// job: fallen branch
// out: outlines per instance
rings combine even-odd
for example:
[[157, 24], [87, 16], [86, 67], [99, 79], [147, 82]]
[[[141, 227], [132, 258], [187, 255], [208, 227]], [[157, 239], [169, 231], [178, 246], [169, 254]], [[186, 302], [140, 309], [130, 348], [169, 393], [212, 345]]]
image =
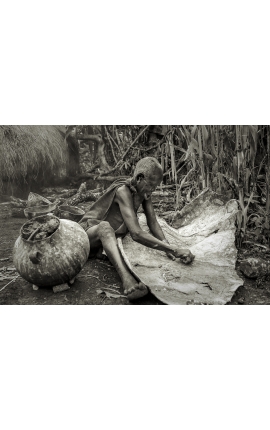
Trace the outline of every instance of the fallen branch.
[[27, 202], [26, 200], [22, 200], [18, 198], [16, 198], [12, 196], [10, 196], [10, 203], [12, 207], [25, 208], [27, 206]]
[[93, 179], [97, 181], [101, 180], [104, 181], [113, 182], [118, 179], [123, 178], [129, 179], [128, 178], [130, 177], [121, 175], [117, 176], [100, 176], [102, 175], [97, 176], [96, 174], [86, 173], [84, 174], [78, 175], [74, 181], [77, 182], [78, 182], [85, 179]]
[[77, 192], [77, 193], [65, 202], [65, 205], [71, 206], [75, 206], [79, 203], [89, 201], [97, 201], [100, 196], [100, 193], [94, 193], [91, 191], [87, 191], [83, 193], [81, 193]]
[[10, 204], [12, 208], [26, 208], [26, 205], [21, 203], [15, 202], [11, 202], [8, 204]]
[[11, 211], [11, 216], [17, 218], [25, 218], [24, 209], [22, 208], [15, 208], [13, 207]]
[[14, 278], [8, 283], [6, 285], [0, 289], [0, 291], [4, 290], [8, 285], [16, 280], [20, 275], [18, 275]]
[[13, 202], [16, 202], [22, 204], [26, 206], [27, 205], [27, 201], [25, 200], [20, 199], [12, 196], [10, 196], [10, 200]]
[[72, 189], [59, 195], [59, 198], [68, 198], [72, 196], [77, 193], [77, 189]]

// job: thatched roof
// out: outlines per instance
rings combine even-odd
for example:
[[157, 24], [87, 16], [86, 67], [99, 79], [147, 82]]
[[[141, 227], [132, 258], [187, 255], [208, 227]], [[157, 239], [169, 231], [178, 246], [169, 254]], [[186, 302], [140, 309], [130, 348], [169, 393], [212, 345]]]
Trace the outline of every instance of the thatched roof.
[[30, 177], [35, 178], [51, 174], [60, 176], [65, 175], [68, 157], [67, 145], [65, 141], [65, 126], [38, 125], [26, 126], [15, 125], [7, 126], [0, 126], [0, 193], [4, 182], [12, 182], [14, 183], [23, 181]]

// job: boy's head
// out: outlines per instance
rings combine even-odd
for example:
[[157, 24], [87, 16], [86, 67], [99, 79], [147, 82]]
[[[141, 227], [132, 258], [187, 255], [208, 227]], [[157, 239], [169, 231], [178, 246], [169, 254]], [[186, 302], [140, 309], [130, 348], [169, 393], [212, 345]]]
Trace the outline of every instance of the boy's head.
[[152, 193], [161, 182], [163, 177], [163, 171], [161, 166], [155, 157], [145, 157], [138, 162], [135, 168], [133, 179], [136, 184], [137, 192], [143, 195], [146, 200], [148, 200]]

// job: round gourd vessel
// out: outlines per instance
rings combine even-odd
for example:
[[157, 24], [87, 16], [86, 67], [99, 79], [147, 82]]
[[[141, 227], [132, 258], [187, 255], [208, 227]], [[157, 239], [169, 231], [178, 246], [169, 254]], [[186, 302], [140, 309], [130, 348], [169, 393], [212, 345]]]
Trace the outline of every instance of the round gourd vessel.
[[[49, 237], [39, 240], [27, 240], [22, 237], [22, 230], [27, 223], [21, 228], [20, 235], [14, 244], [13, 257], [14, 265], [21, 276], [29, 282], [41, 287], [51, 287], [68, 282], [74, 278], [81, 270], [88, 258], [90, 250], [90, 245], [88, 237], [86, 233], [78, 223], [68, 220], [60, 219], [51, 215], [50, 219], [54, 218], [59, 221], [58, 227]], [[36, 217], [35, 220], [43, 219], [45, 217]]]

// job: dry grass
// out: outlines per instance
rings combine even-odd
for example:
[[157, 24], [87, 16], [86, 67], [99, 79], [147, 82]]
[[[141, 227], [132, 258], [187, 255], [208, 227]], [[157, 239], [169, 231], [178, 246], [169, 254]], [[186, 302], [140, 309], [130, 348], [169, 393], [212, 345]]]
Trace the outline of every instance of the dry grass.
[[0, 126], [0, 193], [3, 188], [4, 182], [17, 182], [26, 181], [28, 176], [34, 179], [38, 177], [58, 173], [61, 168], [65, 170], [68, 156], [67, 151], [67, 146], [64, 140], [65, 136], [65, 128], [62, 126], [51, 126], [47, 125], [25, 126], [16, 125], [6, 126]]
[[[168, 182], [176, 185], [176, 193], [175, 210], [179, 209], [182, 204], [182, 195], [188, 203], [203, 190], [208, 187], [220, 194], [224, 194], [237, 200], [239, 204], [239, 212], [237, 218], [237, 242], [239, 246], [246, 240], [251, 228], [255, 239], [266, 245], [270, 245], [270, 125], [168, 125], [164, 126], [165, 136], [161, 141], [157, 142], [155, 155], [160, 161], [164, 171], [164, 176]], [[148, 155], [145, 150], [149, 144], [146, 136], [136, 146], [131, 149], [127, 163], [129, 169], [143, 156]], [[115, 126], [111, 129], [107, 126], [112, 136], [115, 140], [114, 130], [121, 128], [118, 135], [134, 138], [140, 128], [136, 126]], [[122, 138], [122, 152], [126, 149], [128, 143]], [[121, 156], [120, 151], [116, 152], [116, 157]]]

